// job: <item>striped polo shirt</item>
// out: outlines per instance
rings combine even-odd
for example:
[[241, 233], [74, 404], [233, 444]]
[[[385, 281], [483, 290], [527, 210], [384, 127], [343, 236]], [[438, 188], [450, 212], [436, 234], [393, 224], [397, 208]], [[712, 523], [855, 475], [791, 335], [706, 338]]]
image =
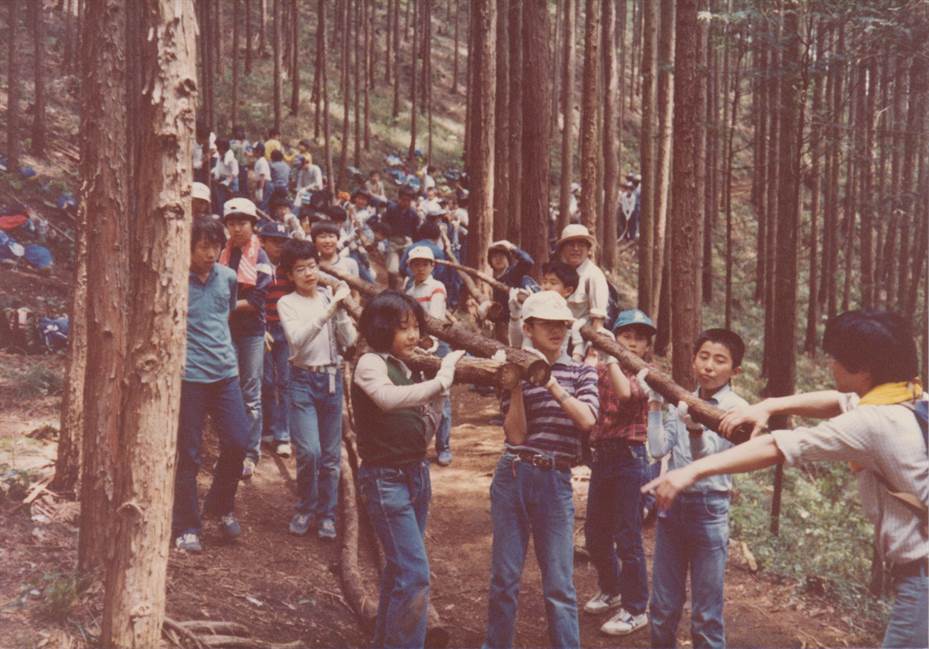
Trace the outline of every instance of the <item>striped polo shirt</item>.
[[280, 324], [280, 318], [277, 309], [277, 303], [280, 298], [286, 295], [294, 290], [294, 286], [287, 275], [281, 267], [277, 267], [267, 292], [266, 301], [266, 319], [269, 324]]
[[411, 286], [406, 290], [407, 294], [414, 298], [422, 307], [427, 314], [439, 319], [444, 319], [446, 314], [447, 292], [444, 283], [430, 276], [424, 282], [416, 284], [414, 280], [410, 282]]
[[[552, 395], [548, 389], [523, 382], [522, 387], [527, 423], [527, 440], [521, 445], [505, 444], [508, 451], [531, 451], [554, 457], [563, 457], [576, 462], [580, 462], [582, 455], [582, 442], [585, 434], [579, 430]], [[590, 407], [595, 417], [599, 417], [599, 400], [597, 372], [595, 368], [574, 362], [563, 353], [551, 367], [551, 374], [563, 389], [570, 395]], [[505, 418], [510, 406], [510, 392], [505, 390], [501, 403], [501, 410]]]

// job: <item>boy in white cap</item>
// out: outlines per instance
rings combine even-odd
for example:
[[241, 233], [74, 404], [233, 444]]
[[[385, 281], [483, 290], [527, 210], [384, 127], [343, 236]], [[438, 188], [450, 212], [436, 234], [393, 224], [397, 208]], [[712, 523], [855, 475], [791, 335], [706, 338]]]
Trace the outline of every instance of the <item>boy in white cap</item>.
[[192, 214], [194, 219], [201, 216], [205, 216], [215, 218], [211, 213], [212, 209], [210, 191], [209, 187], [203, 183], [199, 182], [193, 182], [191, 190], [192, 204]]
[[[427, 246], [413, 246], [407, 255], [406, 262], [412, 277], [405, 292], [417, 301], [428, 315], [441, 320], [445, 320], [447, 307], [447, 291], [444, 283], [434, 278], [432, 274], [435, 267], [435, 256], [433, 250]], [[443, 413], [442, 420], [437, 429], [435, 445], [437, 457], [437, 463], [441, 466], [448, 466], [452, 461], [452, 454], [450, 450], [451, 408], [450, 397], [445, 397], [443, 404]], [[443, 341], [434, 340], [430, 349], [440, 358], [446, 357], [450, 350], [448, 344]]]
[[[578, 331], [584, 324], [590, 324], [596, 329], [602, 328], [608, 311], [609, 303], [609, 287], [605, 274], [593, 261], [592, 256], [596, 241], [585, 226], [580, 224], [570, 224], [563, 229], [560, 239], [556, 242], [556, 256], [562, 261], [575, 269], [578, 274], [578, 285], [574, 292], [567, 299], [568, 305], [576, 321], [574, 330]], [[580, 346], [574, 343], [572, 353], [575, 360], [579, 360]]]
[[485, 648], [508, 648], [513, 646], [519, 587], [528, 542], [531, 534], [541, 572], [550, 645], [554, 647], [575, 648], [580, 646], [576, 594], [573, 582], [573, 552], [574, 510], [570, 469], [581, 462], [583, 441], [597, 422], [599, 410], [597, 373], [594, 368], [574, 362], [561, 351], [573, 319], [565, 299], [553, 291], [542, 291], [527, 297], [522, 310], [525, 345], [551, 363], [551, 378], [545, 387], [537, 386], [524, 382], [502, 396], [501, 409], [504, 416], [505, 450], [497, 465], [491, 488], [491, 508], [493, 535], [488, 624], [484, 644]]

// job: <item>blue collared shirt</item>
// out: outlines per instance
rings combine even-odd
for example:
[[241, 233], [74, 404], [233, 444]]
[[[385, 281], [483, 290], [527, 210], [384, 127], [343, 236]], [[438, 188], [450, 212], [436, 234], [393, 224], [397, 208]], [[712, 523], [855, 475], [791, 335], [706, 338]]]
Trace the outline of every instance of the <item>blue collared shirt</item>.
[[[651, 455], [656, 458], [661, 458], [670, 453], [669, 470], [683, 467], [702, 457], [723, 451], [731, 447], [733, 443], [705, 427], [700, 435], [691, 435], [673, 406], [667, 406], [659, 411], [650, 411], [648, 415], [648, 444]], [[684, 491], [689, 492], [702, 493], [709, 492], [728, 492], [731, 488], [731, 476], [726, 474], [702, 478]], [[732, 410], [749, 404], [738, 395], [726, 384], [715, 393], [707, 402], [725, 411]], [[699, 396], [699, 390], [693, 394]]]
[[237, 301], [237, 274], [228, 267], [215, 263], [205, 282], [201, 282], [195, 273], [189, 273], [189, 285], [186, 359], [183, 380], [196, 383], [210, 383], [238, 376], [238, 366], [229, 326], [229, 316]]

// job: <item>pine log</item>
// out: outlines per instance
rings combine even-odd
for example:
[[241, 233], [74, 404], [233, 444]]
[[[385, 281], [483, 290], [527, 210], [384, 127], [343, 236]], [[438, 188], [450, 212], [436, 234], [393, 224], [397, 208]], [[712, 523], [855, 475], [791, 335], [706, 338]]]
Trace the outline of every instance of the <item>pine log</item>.
[[[666, 374], [649, 366], [645, 361], [630, 352], [623, 346], [607, 336], [597, 332], [591, 325], [585, 325], [580, 332], [583, 338], [588, 341], [596, 348], [616, 358], [623, 369], [636, 373], [645, 368], [650, 368], [645, 381], [668, 402], [675, 405], [682, 401], [688, 404], [688, 411], [692, 418], [713, 431], [717, 431], [725, 411], [711, 405], [677, 384]], [[752, 430], [751, 426], [744, 426], [727, 438], [734, 443], [740, 443], [748, 440]]]
[[[550, 367], [547, 362], [531, 352], [506, 346], [497, 341], [483, 336], [458, 323], [445, 322], [425, 314], [426, 334], [436, 337], [459, 349], [463, 349], [474, 355], [486, 358], [490, 358], [503, 351], [506, 362], [519, 368], [520, 378], [536, 385], [545, 385], [550, 377]], [[384, 289], [347, 274], [326, 264], [321, 264], [321, 270], [343, 281], [366, 297], [373, 297], [383, 291]]]
[[341, 547], [340, 552], [340, 584], [347, 603], [355, 612], [365, 630], [370, 632], [374, 627], [377, 609], [376, 598], [367, 591], [358, 565], [359, 515], [355, 487], [354, 473], [349, 462], [349, 451], [343, 443], [340, 471], [341, 488], [339, 494], [342, 519]]
[[[481, 303], [483, 299], [480, 289], [466, 272], [462, 272], [462, 267], [457, 263], [458, 261], [451, 249], [451, 244], [446, 234], [443, 232], [441, 235], [445, 252], [452, 261], [450, 265], [458, 266], [458, 273], [462, 280], [467, 291], [476, 303]], [[446, 260], [434, 260], [439, 264]]]
[[443, 260], [436, 260], [435, 263], [447, 266], [455, 269], [462, 273], [472, 276], [486, 283], [494, 289], [508, 293], [510, 288], [508, 285], [482, 272], [467, 266], [462, 265], [453, 261]]

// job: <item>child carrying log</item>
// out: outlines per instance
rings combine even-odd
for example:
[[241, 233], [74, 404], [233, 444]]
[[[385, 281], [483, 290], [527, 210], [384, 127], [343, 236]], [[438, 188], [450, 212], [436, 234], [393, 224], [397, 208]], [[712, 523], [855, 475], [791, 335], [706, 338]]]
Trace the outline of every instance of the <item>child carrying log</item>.
[[429, 594], [429, 567], [425, 544], [425, 529], [431, 493], [431, 483], [426, 455], [429, 439], [439, 422], [441, 406], [434, 401], [451, 387], [456, 366], [464, 351], [453, 351], [445, 357], [434, 379], [417, 383], [403, 360], [415, 352], [425, 326], [423, 310], [413, 297], [394, 291], [385, 291], [372, 298], [363, 311], [359, 325], [362, 334], [373, 351], [358, 358], [351, 389], [359, 452], [362, 462], [358, 475], [360, 492], [375, 531], [384, 550], [386, 564], [382, 578], [373, 644], [375, 648], [421, 648], [425, 644]]

